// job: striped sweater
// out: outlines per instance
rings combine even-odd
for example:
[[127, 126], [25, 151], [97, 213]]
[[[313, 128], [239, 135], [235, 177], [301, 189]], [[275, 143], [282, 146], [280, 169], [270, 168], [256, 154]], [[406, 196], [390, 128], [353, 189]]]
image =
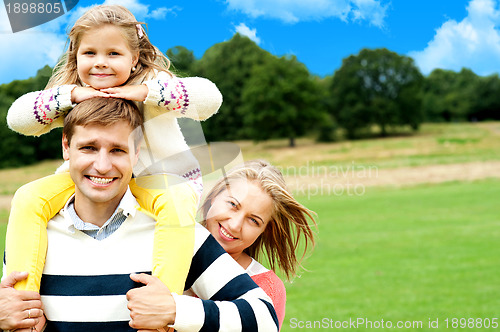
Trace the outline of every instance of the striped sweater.
[[[154, 220], [138, 212], [128, 217], [119, 229], [106, 239], [98, 241], [75, 229], [72, 222], [66, 212], [63, 210], [48, 223], [48, 247], [46, 263], [42, 279], [41, 294], [48, 322], [46, 331], [134, 331], [127, 325], [130, 319], [125, 292], [137, 286], [129, 277], [130, 273], [145, 272], [150, 274], [152, 263], [152, 252]], [[220, 246], [207, 230], [196, 224], [195, 239], [195, 249], [193, 259], [186, 283], [186, 289], [192, 287], [201, 298], [173, 294], [176, 304], [176, 320], [173, 326], [177, 331], [277, 331], [277, 318], [270, 299], [251, 279], [244, 271]]]

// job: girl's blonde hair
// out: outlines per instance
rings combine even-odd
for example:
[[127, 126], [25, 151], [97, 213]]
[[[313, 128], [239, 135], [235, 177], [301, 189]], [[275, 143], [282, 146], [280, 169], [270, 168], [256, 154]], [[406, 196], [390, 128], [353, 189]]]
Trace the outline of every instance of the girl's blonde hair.
[[80, 43], [83, 36], [88, 30], [99, 27], [106, 24], [111, 24], [121, 28], [123, 36], [126, 40], [132, 53], [139, 52], [139, 58], [135, 71], [133, 71], [125, 84], [139, 84], [145, 80], [155, 76], [153, 71], [165, 71], [173, 76], [169, 69], [170, 63], [166, 56], [161, 52], [150, 42], [141, 22], [138, 22], [132, 13], [124, 7], [119, 5], [100, 5], [93, 7], [86, 12], [77, 20], [69, 33], [69, 45], [67, 51], [63, 54], [58, 63], [54, 68], [53, 74], [48, 83], [46, 89], [65, 84], [71, 84], [84, 85], [78, 77], [77, 68], [77, 54]]
[[[260, 186], [260, 188], [270, 196], [273, 202], [273, 209], [271, 217], [265, 230], [250, 247], [243, 251], [258, 261], [265, 253], [272, 270], [276, 272], [276, 267], [283, 271], [288, 279], [296, 275], [302, 259], [305, 255], [309, 246], [314, 246], [314, 234], [309, 223], [308, 218], [316, 225], [312, 212], [297, 201], [288, 190], [281, 172], [275, 167], [263, 160], [251, 160], [229, 171], [226, 176], [218, 181], [210, 191], [201, 207], [201, 211], [203, 218], [202, 224], [206, 227], [206, 217], [213, 199], [228, 188], [231, 182], [238, 179], [245, 179]], [[303, 253], [300, 259], [296, 256], [299, 240], [304, 237], [304, 244]]]

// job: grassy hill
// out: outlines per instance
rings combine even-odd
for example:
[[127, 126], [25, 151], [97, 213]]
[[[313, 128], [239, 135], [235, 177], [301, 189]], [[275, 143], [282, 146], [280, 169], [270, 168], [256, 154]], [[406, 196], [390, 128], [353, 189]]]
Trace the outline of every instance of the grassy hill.
[[[348, 322], [349, 330], [362, 331], [401, 325], [408, 331], [429, 330], [429, 324], [442, 330], [480, 330], [479, 325], [492, 327], [493, 317], [498, 321], [500, 275], [498, 269], [500, 222], [498, 207], [500, 187], [500, 122], [471, 124], [426, 124], [418, 135], [318, 144], [308, 139], [300, 139], [296, 149], [287, 148], [287, 141], [276, 140], [257, 144], [250, 142], [237, 142], [241, 148], [243, 159], [265, 158], [283, 169], [289, 184], [301, 201], [318, 214], [318, 239], [316, 248], [303, 264], [308, 269], [287, 285], [287, 312], [282, 331], [332, 329]], [[6, 202], [18, 186], [32, 179], [52, 173], [61, 161], [56, 161], [14, 170], [0, 170], [1, 194]], [[0, 210], [0, 231], [4, 232], [8, 215], [8, 202]]]

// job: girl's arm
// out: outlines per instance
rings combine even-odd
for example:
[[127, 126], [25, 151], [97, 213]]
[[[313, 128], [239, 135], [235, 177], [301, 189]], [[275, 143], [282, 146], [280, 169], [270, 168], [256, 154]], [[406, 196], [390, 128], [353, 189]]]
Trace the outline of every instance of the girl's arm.
[[178, 117], [184, 117], [196, 120], [205, 120], [217, 112], [222, 103], [222, 95], [215, 84], [207, 79], [199, 77], [191, 77], [185, 78], [171, 77], [167, 72], [160, 72], [155, 79], [144, 82], [148, 89], [148, 94], [144, 102], [146, 106], [151, 106], [152, 117], [159, 115], [165, 111], [172, 112]]
[[35, 136], [39, 136], [55, 128], [63, 126], [64, 115], [73, 108], [75, 104], [87, 99], [95, 97], [108, 97], [107, 94], [89, 87], [81, 87], [74, 85], [63, 85], [49, 89], [28, 93], [20, 97], [13, 103], [8, 112], [7, 119], [7, 123], [12, 130], [25, 135]]
[[8, 126], [13, 130], [24, 135], [39, 136], [52, 130], [53, 128], [62, 127], [63, 123], [63, 115], [67, 113], [73, 106], [71, 99], [71, 92], [77, 85], [64, 85], [50, 89], [28, 93], [20, 97], [13, 103], [8, 111], [7, 118]]

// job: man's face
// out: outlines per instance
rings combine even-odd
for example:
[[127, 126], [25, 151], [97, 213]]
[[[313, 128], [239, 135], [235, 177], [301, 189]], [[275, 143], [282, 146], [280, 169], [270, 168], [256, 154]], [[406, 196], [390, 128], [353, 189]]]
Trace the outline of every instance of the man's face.
[[131, 180], [133, 167], [137, 161], [137, 154], [132, 137], [132, 128], [125, 120], [109, 126], [96, 125], [76, 126], [70, 144], [64, 135], [63, 140], [63, 158], [69, 161], [70, 174], [76, 186], [75, 197], [75, 203], [83, 208], [96, 208], [100, 206], [111, 206], [116, 207], [125, 193], [129, 182]]

